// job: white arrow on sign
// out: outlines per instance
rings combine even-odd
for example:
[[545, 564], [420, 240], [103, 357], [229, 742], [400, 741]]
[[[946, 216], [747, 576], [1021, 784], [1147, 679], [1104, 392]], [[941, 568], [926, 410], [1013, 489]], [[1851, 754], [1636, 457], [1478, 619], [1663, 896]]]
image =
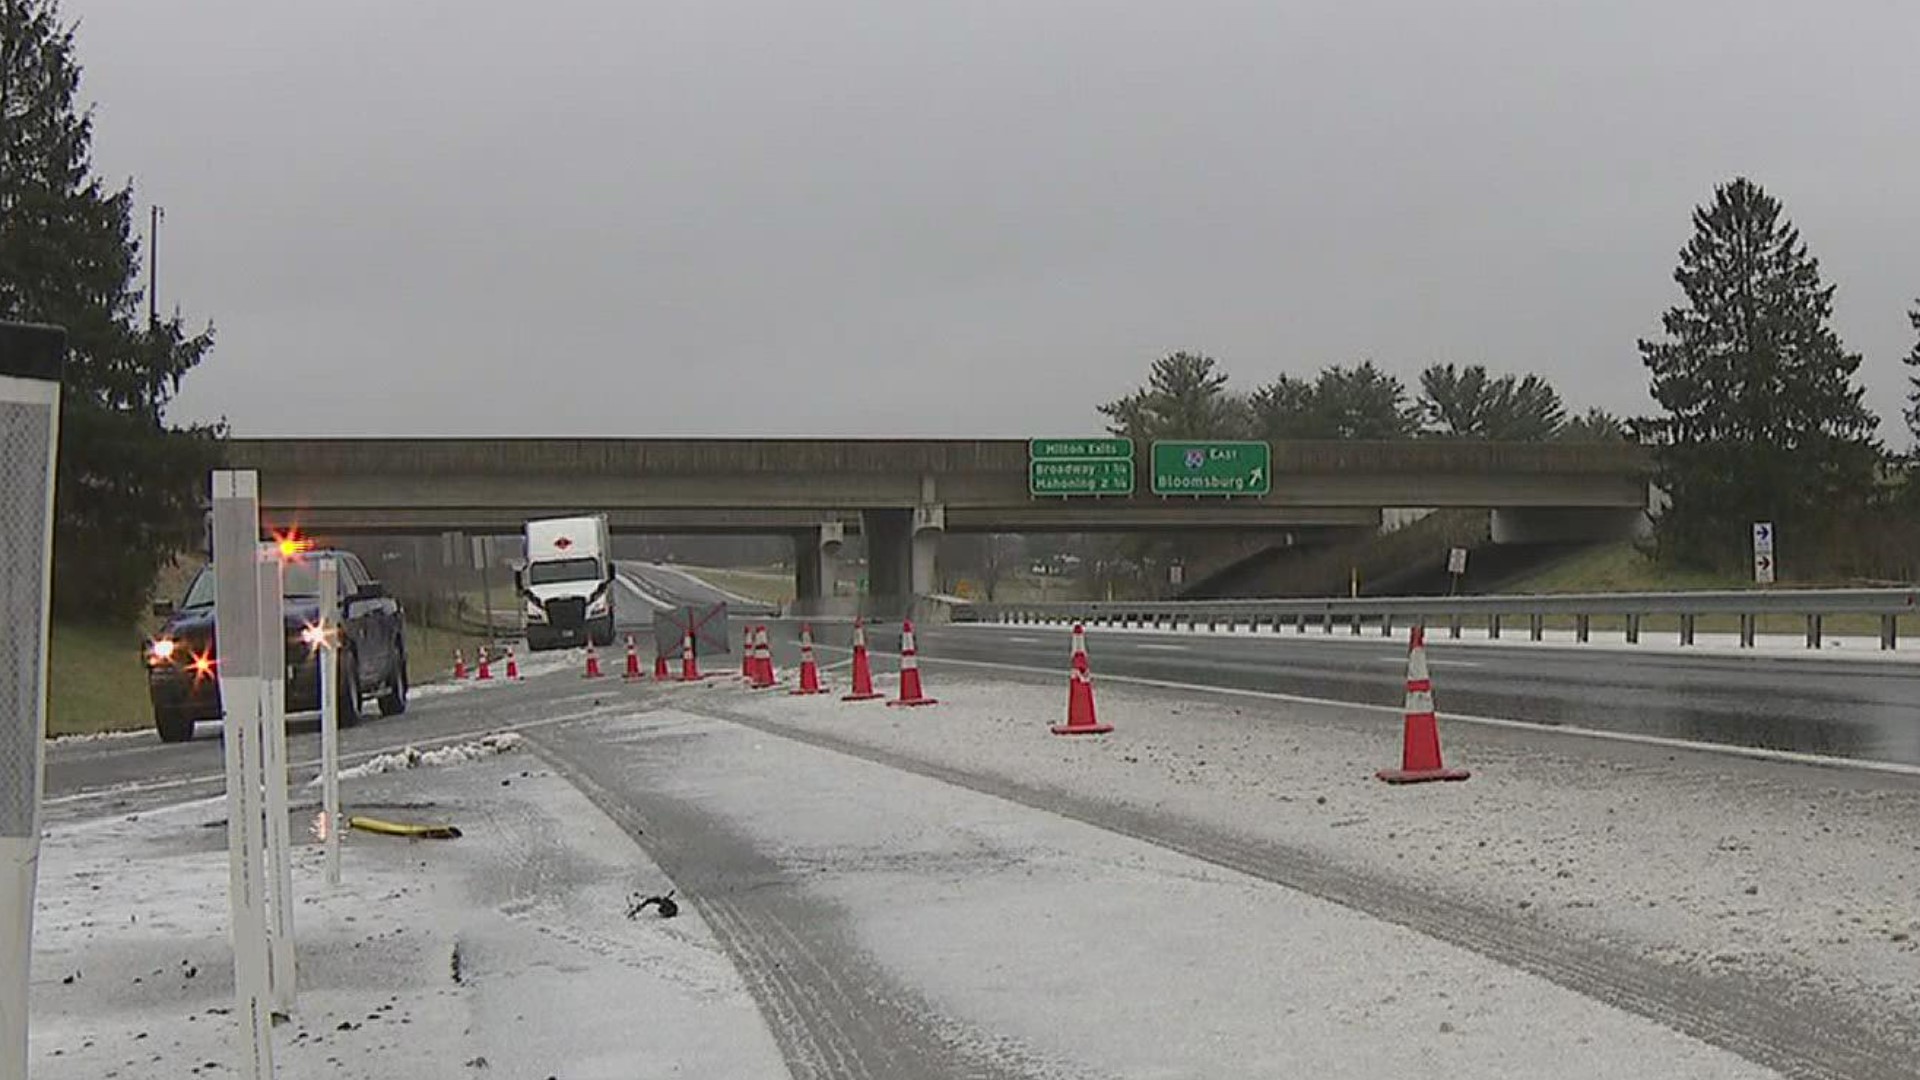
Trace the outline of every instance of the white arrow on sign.
[[1264, 475], [1264, 469], [1260, 467], [1255, 467], [1252, 471], [1250, 481], [1252, 485], [1257, 486], [1261, 483]]

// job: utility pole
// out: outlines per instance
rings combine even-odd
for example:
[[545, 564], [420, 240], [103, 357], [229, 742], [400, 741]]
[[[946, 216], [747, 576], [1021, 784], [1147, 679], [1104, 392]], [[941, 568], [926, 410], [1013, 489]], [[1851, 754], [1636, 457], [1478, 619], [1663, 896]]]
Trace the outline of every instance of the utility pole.
[[148, 288], [149, 312], [149, 329], [157, 327], [157, 259], [159, 228], [160, 223], [164, 218], [164, 209], [156, 203], [150, 210], [149, 255], [149, 284]]

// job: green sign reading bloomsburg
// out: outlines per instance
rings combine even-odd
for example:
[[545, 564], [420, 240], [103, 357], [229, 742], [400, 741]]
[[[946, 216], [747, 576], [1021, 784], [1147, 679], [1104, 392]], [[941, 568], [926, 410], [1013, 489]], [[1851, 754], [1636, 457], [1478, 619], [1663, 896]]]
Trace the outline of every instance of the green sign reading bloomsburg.
[[1034, 496], [1126, 496], [1132, 493], [1134, 485], [1133, 447], [1130, 439], [1095, 438], [1091, 439], [1030, 439], [1030, 494]]
[[1264, 496], [1271, 491], [1270, 448], [1266, 442], [1211, 441], [1155, 441], [1151, 449], [1152, 494], [1164, 496]]

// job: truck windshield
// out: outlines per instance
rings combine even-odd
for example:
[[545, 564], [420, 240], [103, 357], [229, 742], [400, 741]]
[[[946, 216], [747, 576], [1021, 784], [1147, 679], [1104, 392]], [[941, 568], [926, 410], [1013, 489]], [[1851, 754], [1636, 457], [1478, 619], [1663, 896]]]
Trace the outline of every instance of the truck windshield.
[[550, 561], [534, 562], [528, 566], [527, 579], [530, 585], [537, 585], [579, 581], [598, 581], [602, 576], [599, 560], [591, 558], [576, 558]]
[[[284, 564], [283, 597], [292, 598], [314, 597], [318, 595], [317, 572], [311, 561], [292, 561]], [[180, 606], [184, 608], [211, 607], [215, 601], [215, 576], [212, 566], [202, 569], [194, 580]]]

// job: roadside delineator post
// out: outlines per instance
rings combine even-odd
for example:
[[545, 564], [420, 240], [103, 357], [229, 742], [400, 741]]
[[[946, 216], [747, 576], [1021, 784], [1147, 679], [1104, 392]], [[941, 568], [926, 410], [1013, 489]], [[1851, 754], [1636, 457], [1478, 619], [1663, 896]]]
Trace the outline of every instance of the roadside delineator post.
[[7, 628], [0, 636], [0, 763], [0, 1076], [26, 1077], [30, 1071], [29, 1011], [33, 933], [41, 849], [46, 736], [49, 608], [62, 384], [68, 349], [65, 331], [52, 327], [0, 322], [0, 430], [4, 430], [8, 457], [0, 475], [0, 616]]
[[1424, 624], [1415, 623], [1410, 632], [1403, 745], [1403, 764], [1400, 769], [1382, 770], [1376, 774], [1379, 779], [1393, 784], [1466, 780], [1470, 775], [1468, 770], [1446, 768], [1443, 764], [1424, 642]]
[[1073, 628], [1068, 714], [1066, 724], [1053, 726], [1051, 732], [1058, 735], [1100, 734], [1112, 731], [1112, 726], [1099, 723], [1096, 717], [1092, 682], [1083, 625], [1077, 624]]
[[623, 678], [627, 681], [635, 681], [644, 678], [639, 661], [635, 642], [633, 637], [630, 633], [626, 638], [626, 647], [625, 666]]
[[465, 681], [468, 676], [468, 670], [464, 658], [463, 650], [456, 648], [453, 675], [454, 681]]
[[937, 700], [926, 696], [923, 689], [918, 663], [914, 629], [910, 619], [903, 621], [902, 641], [900, 660], [900, 686], [899, 697], [889, 702], [889, 706], [904, 707], [923, 706], [937, 704]]
[[589, 637], [586, 648], [585, 667], [583, 678], [596, 679], [603, 677], [603, 674], [595, 646]]
[[884, 696], [874, 690], [872, 679], [871, 664], [863, 619], [856, 617], [853, 630], [852, 691], [840, 699], [849, 702], [875, 700]]
[[821, 683], [814, 648], [812, 629], [810, 624], [803, 623], [801, 629], [801, 665], [799, 675], [799, 686], [789, 693], [794, 696], [818, 695], [826, 692]]
[[478, 664], [477, 673], [475, 677], [476, 681], [492, 681], [490, 650], [483, 644], [478, 651]]

